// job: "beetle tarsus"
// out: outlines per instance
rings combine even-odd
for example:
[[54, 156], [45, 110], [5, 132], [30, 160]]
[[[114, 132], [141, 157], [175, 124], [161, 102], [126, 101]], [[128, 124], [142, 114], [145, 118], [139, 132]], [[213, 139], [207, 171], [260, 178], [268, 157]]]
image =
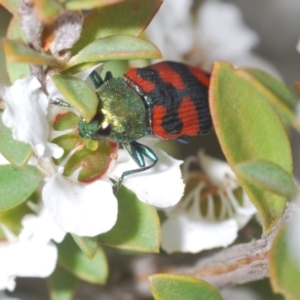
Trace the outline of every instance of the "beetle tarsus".
[[61, 99], [57, 98], [56, 99], [52, 99], [50, 100], [50, 104], [52, 104], [64, 107], [72, 108], [72, 105], [65, 101]]
[[[129, 175], [145, 171], [152, 168], [157, 163], [158, 159], [158, 158], [151, 148], [148, 147], [135, 141], [129, 143], [130, 145], [131, 150], [127, 152], [129, 152], [129, 153], [136, 163], [138, 164], [139, 168], [123, 172], [121, 176], [117, 182], [113, 185], [113, 190], [114, 194], [116, 194], [119, 188], [120, 188], [125, 177]], [[152, 163], [151, 165], [147, 166], [145, 166], [145, 162], [144, 161], [143, 156], [147, 157]], [[125, 144], [124, 144], [124, 145], [128, 151], [129, 146]], [[136, 158], [138, 157], [139, 159]]]

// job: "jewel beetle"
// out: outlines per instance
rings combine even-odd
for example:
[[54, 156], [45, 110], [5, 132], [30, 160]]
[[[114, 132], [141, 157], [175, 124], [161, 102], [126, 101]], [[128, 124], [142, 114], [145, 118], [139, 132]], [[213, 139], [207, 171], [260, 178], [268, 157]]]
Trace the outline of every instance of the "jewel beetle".
[[[95, 86], [97, 95], [99, 99], [99, 105], [97, 113], [92, 121], [88, 123], [82, 118], [78, 125], [79, 133], [82, 137], [98, 140], [108, 139], [119, 143], [120, 147], [126, 149], [137, 164], [139, 168], [124, 172], [114, 186], [115, 193], [121, 185], [125, 176], [150, 169], [157, 163], [158, 159], [154, 151], [147, 146], [138, 142], [140, 138], [151, 135], [163, 139], [180, 139], [185, 136], [208, 134], [212, 127], [212, 122], [208, 102], [208, 90], [210, 79], [210, 74], [198, 68], [177, 62], [165, 61], [142, 68], [132, 68], [125, 74], [125, 78], [120, 77], [114, 78], [111, 73], [107, 72], [104, 81], [97, 72], [93, 71], [90, 77]], [[153, 163], [146, 166], [145, 157]]]

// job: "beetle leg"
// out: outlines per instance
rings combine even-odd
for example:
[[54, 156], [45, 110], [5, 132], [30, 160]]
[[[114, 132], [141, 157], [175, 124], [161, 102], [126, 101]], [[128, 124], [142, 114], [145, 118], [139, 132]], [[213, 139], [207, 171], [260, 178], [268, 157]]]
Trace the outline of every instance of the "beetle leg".
[[180, 138], [176, 138], [175, 140], [180, 143], [185, 144], [189, 144], [189, 140], [187, 138], [183, 137], [178, 137]]
[[57, 98], [56, 99], [52, 99], [50, 100], [50, 104], [58, 105], [59, 106], [72, 108], [72, 105], [65, 101], [61, 99]]
[[104, 82], [100, 75], [95, 71], [91, 71], [93, 72], [89, 75], [91, 76], [89, 76], [93, 83], [96, 89], [100, 87]]
[[[145, 171], [151, 168], [157, 163], [158, 159], [158, 158], [151, 148], [148, 147], [135, 141], [134, 141], [127, 144], [123, 144], [133, 159], [138, 165], [140, 167], [139, 169], [135, 169], [123, 172], [121, 176], [118, 181], [114, 184], [113, 188], [113, 192], [116, 193], [121, 186], [123, 181], [126, 176], [137, 173]], [[145, 167], [145, 163], [144, 156], [148, 158], [152, 163], [151, 165]]]
[[[143, 156], [143, 152], [141, 151], [140, 147], [135, 144], [135, 143], [139, 144], [136, 142], [132, 142], [128, 143], [124, 143], [124, 146], [130, 155], [140, 168], [141, 167], [145, 167], [145, 161]], [[140, 143], [139, 145], [141, 145]]]

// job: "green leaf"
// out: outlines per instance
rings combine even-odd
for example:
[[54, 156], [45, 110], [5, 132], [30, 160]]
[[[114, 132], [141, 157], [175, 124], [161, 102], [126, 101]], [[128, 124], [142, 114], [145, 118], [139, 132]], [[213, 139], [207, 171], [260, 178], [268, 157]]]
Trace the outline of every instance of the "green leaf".
[[16, 15], [19, 13], [19, 9], [21, 2], [21, 0], [0, 0], [0, 4], [6, 8], [11, 14]]
[[[271, 105], [267, 95], [263, 93], [244, 78], [244, 70], [241, 75], [240, 69], [234, 69], [230, 64], [218, 62], [214, 66], [210, 86], [210, 105], [211, 113], [215, 130], [224, 153], [230, 165], [234, 170], [235, 165], [244, 161], [253, 160], [265, 160], [275, 163], [289, 174], [292, 174], [292, 161], [290, 144], [281, 121], [279, 117]], [[269, 231], [281, 216], [285, 208], [287, 199], [284, 197], [276, 195], [267, 190], [257, 187], [238, 173], [237, 177], [261, 215], [263, 225], [265, 232]]]
[[88, 258], [91, 259], [94, 257], [97, 251], [98, 246], [96, 237], [81, 237], [74, 234], [72, 234], [73, 237], [75, 241], [79, 247]]
[[[29, 64], [25, 63], [17, 63], [9, 62], [7, 58], [6, 59], [6, 65], [8, 74], [11, 82], [14, 83], [16, 80], [25, 78], [31, 75], [30, 70]], [[25, 36], [20, 26], [19, 21], [16, 17], [13, 17], [10, 22], [7, 32], [7, 38], [11, 40], [16, 40], [14, 39], [25, 41]]]
[[50, 23], [54, 21], [59, 15], [63, 9], [62, 5], [57, 1], [53, 0], [35, 0], [34, 5], [35, 3], [35, 11], [39, 19], [46, 23]]
[[98, 238], [99, 243], [122, 249], [144, 252], [158, 252], [160, 244], [160, 224], [156, 209], [153, 207], [140, 201], [133, 192], [123, 186], [122, 186], [116, 195], [118, 202], [118, 217], [116, 225], [109, 232], [99, 235]]
[[137, 37], [125, 35], [114, 35], [97, 40], [88, 45], [84, 48], [76, 55], [71, 58], [67, 63], [64, 68], [67, 69], [74, 66], [78, 64], [94, 62], [95, 63], [103, 61], [116, 60], [143, 59], [147, 59], [160, 58], [161, 54], [157, 47], [150, 42], [146, 40]]
[[2, 122], [2, 115], [0, 112], [0, 152], [8, 161], [16, 166], [23, 168], [25, 167], [33, 152], [31, 147], [30, 146], [30, 145], [24, 143], [13, 139], [11, 130], [5, 126]]
[[93, 10], [89, 15], [85, 17], [82, 33], [80, 38], [74, 46], [73, 51], [74, 54], [78, 52], [92, 42], [101, 38], [109, 36], [122, 34], [138, 36], [144, 31], [158, 10], [163, 0], [127, 0], [120, 3], [102, 8], [98, 10]]
[[81, 80], [75, 77], [70, 76], [66, 75], [55, 74], [52, 78], [57, 88], [60, 92], [68, 101], [72, 106], [78, 110], [83, 118], [88, 122], [92, 120], [96, 113], [98, 107], [99, 101], [95, 92], [91, 87]]
[[289, 227], [288, 225], [284, 225], [279, 231], [273, 242], [271, 250], [269, 256], [269, 264], [270, 278], [273, 289], [275, 292], [283, 294], [287, 300], [299, 300], [300, 290], [299, 280], [300, 276], [300, 263], [295, 261], [295, 256], [297, 255], [299, 260], [299, 253], [293, 253], [293, 249], [290, 248], [291, 242], [288, 240], [291, 238], [288, 233]]
[[[40, 197], [39, 195], [38, 197], [36, 192], [35, 192], [29, 196], [26, 200], [26, 201], [17, 206], [14, 207], [10, 209], [4, 211], [0, 211], [0, 216], [1, 224], [3, 224], [16, 235], [18, 235], [23, 227], [22, 222], [24, 216], [30, 214], [32, 214], [32, 211], [28, 206], [27, 200], [33, 203], [37, 203], [37, 197], [40, 201]], [[1, 235], [0, 234], [0, 238], [6, 239], [6, 236], [1, 237]]]
[[[82, 71], [84, 71], [96, 65], [95, 64], [94, 62], [90, 63], [85, 63], [74, 65], [74, 66], [67, 69], [62, 70], [61, 73], [63, 75], [73, 75], [78, 73]], [[101, 70], [103, 67], [104, 63], [99, 66], [96, 68]], [[64, 66], [65, 68], [67, 67], [65, 66]]]
[[297, 103], [297, 100], [287, 87], [280, 80], [264, 71], [257, 69], [246, 68], [239, 70], [239, 74], [251, 83], [252, 83], [254, 87], [266, 96], [271, 105], [275, 108], [282, 118], [282, 120], [290, 124], [295, 125], [296, 118], [295, 111]]
[[44, 54], [33, 50], [21, 42], [16, 40], [3, 39], [2, 44], [6, 55], [6, 59], [10, 62], [21, 63], [27, 63], [39, 65], [46, 65], [53, 66], [57, 65], [57, 62], [55, 58], [49, 55]]
[[31, 166], [27, 166], [25, 170], [20, 169], [12, 165], [0, 165], [0, 196], [0, 211], [9, 209], [14, 207], [20, 204], [28, 198], [35, 190], [38, 186], [41, 180], [41, 175], [39, 171], [35, 167]]
[[164, 274], [158, 274], [149, 277], [151, 289], [153, 295], [155, 300], [209, 300], [223, 300], [216, 288], [206, 282], [192, 277], [176, 275]]
[[73, 299], [73, 296], [78, 286], [79, 281], [77, 277], [72, 274], [64, 269], [58, 266], [48, 279], [48, 281], [50, 289], [51, 299], [54, 300], [69, 300]]
[[235, 166], [235, 170], [243, 177], [250, 182], [257, 186], [270, 191], [279, 195], [288, 197], [292, 197], [296, 191], [296, 186], [293, 179], [292, 175], [276, 164], [266, 161], [260, 160], [255, 161], [250, 161], [241, 163]]
[[123, 1], [125, 0], [83, 0], [85, 1], [79, 0], [67, 0], [64, 4], [65, 8], [68, 10], [89, 10], [95, 8], [104, 7], [102, 6], [112, 5]]
[[96, 284], [105, 284], [108, 274], [108, 267], [106, 257], [102, 249], [98, 247], [97, 251], [92, 260], [88, 259], [86, 255], [80, 250], [70, 235], [67, 236], [62, 243], [58, 245], [59, 255], [58, 260], [60, 265], [77, 277], [85, 281]]

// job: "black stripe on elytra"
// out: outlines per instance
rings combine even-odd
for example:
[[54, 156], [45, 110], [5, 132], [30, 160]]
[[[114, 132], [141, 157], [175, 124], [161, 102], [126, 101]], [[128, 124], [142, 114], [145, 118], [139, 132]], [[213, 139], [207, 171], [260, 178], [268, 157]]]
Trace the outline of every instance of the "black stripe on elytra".
[[162, 121], [162, 127], [170, 134], [178, 134], [182, 131], [183, 127], [182, 121], [179, 117], [178, 112], [180, 106], [183, 98], [189, 96], [197, 110], [197, 114], [200, 125], [200, 130], [199, 134], [208, 132], [211, 127], [211, 119], [208, 106], [208, 90], [190, 71], [184, 64], [173, 62], [163, 62], [180, 75], [185, 86], [185, 90], [180, 90], [170, 84], [163, 81], [159, 76], [159, 72], [150, 66], [145, 68], [138, 69], [137, 76], [154, 83], [155, 89], [149, 93], [145, 93], [140, 86], [142, 94], [152, 97], [153, 106], [158, 105], [163, 105], [166, 109], [166, 114]]
[[[166, 62], [170, 68], [179, 73], [186, 87], [185, 92], [186, 90], [186, 94], [190, 97], [197, 111], [198, 118], [200, 125], [200, 130], [199, 134], [205, 134], [209, 132], [212, 127], [212, 122], [210, 113], [209, 109], [208, 98], [208, 88], [192, 74], [188, 67], [184, 64], [175, 62]], [[208, 73], [204, 73], [208, 78], [210, 77]]]

